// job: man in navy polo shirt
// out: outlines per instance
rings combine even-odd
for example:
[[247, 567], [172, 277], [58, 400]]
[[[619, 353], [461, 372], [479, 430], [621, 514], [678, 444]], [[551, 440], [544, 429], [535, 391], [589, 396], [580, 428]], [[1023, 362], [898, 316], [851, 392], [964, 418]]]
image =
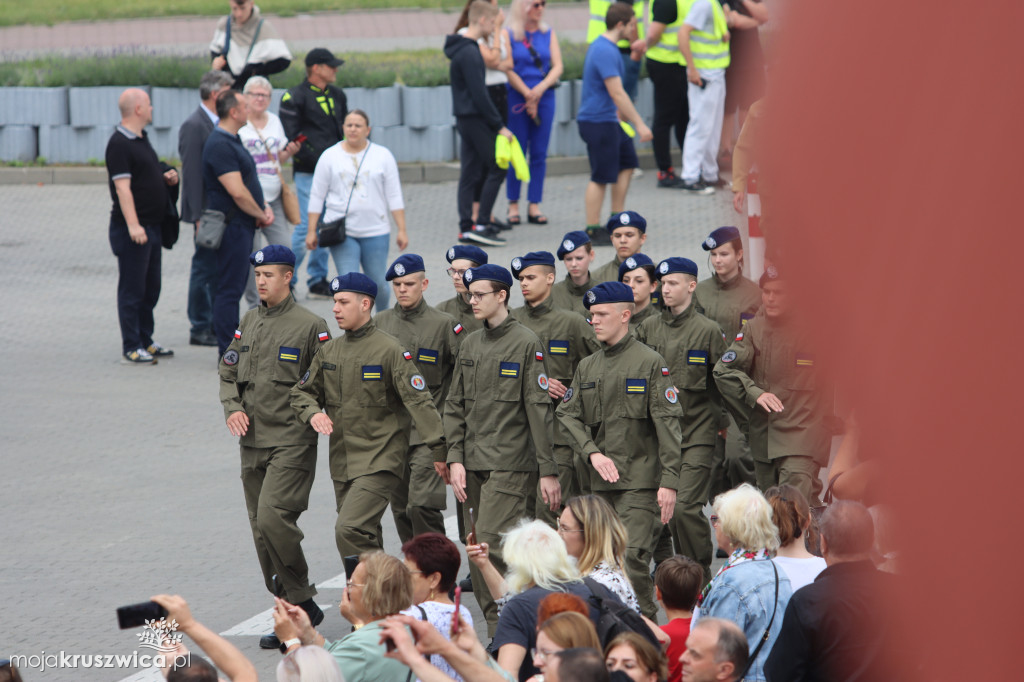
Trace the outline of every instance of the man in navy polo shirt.
[[273, 222], [273, 212], [265, 202], [253, 160], [238, 136], [238, 132], [247, 122], [246, 97], [234, 90], [226, 90], [217, 97], [216, 106], [219, 123], [205, 143], [203, 153], [203, 179], [207, 202], [207, 210], [221, 211], [227, 215], [224, 235], [217, 256], [218, 281], [214, 298], [213, 324], [220, 355], [224, 353], [231, 341], [239, 320], [239, 303], [248, 278], [249, 260], [255, 229]]

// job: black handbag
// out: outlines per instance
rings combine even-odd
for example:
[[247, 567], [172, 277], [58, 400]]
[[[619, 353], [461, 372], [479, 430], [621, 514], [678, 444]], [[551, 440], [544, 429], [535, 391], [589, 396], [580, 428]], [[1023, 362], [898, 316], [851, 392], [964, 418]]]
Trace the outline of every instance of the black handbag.
[[351, 188], [348, 202], [346, 206], [345, 214], [340, 218], [330, 222], [324, 222], [322, 213], [318, 222], [318, 246], [323, 247], [329, 247], [343, 243], [347, 239], [346, 228], [346, 218], [352, 199], [355, 187], [358, 181], [358, 174], [373, 142], [368, 141], [366, 149], [357, 167], [354, 180]]

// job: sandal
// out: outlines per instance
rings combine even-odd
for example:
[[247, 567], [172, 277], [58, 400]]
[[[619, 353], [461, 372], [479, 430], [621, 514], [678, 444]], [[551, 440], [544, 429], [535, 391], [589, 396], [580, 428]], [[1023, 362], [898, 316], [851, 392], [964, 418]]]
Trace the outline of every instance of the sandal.
[[509, 212], [507, 214], [507, 221], [509, 225], [513, 226], [521, 224], [521, 218], [519, 214], [513, 215]]
[[529, 223], [532, 224], [545, 225], [549, 222], [547, 217], [543, 214], [532, 215], [528, 214], [527, 218]]

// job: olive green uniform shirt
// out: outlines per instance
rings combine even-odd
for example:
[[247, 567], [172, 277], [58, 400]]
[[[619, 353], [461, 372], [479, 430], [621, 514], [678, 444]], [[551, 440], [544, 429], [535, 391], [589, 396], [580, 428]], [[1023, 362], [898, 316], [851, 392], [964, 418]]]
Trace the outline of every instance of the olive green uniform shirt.
[[[469, 303], [465, 301], [461, 295], [457, 294], [456, 296], [441, 303], [436, 309], [451, 316], [464, 327], [466, 333], [473, 332], [483, 328], [483, 322], [476, 319], [472, 312], [472, 308]], [[460, 334], [460, 336], [465, 336], [465, 334]]]
[[629, 324], [630, 332], [635, 335], [637, 327], [645, 320], [653, 316], [657, 316], [660, 311], [656, 308], [652, 302], [648, 306], [641, 310], [634, 313], [631, 317]]
[[[458, 351], [459, 338], [469, 335], [464, 327], [449, 315], [437, 310], [422, 300], [414, 309], [406, 310], [397, 304], [390, 310], [384, 311], [375, 316], [374, 321], [378, 329], [395, 337], [403, 347], [413, 354], [413, 360], [427, 384], [435, 405], [439, 412], [443, 411], [443, 402], [447, 394]], [[423, 442], [415, 431], [410, 436], [410, 443], [415, 446]]]
[[663, 488], [677, 489], [681, 462], [681, 441], [680, 418], [682, 414], [677, 394], [663, 358], [655, 351], [637, 341], [630, 333], [621, 340], [580, 361], [570, 389], [555, 414], [579, 451], [586, 456], [599, 452], [612, 459], [619, 473], [619, 480], [614, 483], [607, 482], [590, 466], [591, 490], [614, 492]]
[[509, 314], [503, 322], [493, 329], [487, 326], [463, 339], [444, 413], [444, 423], [448, 444], [448, 464], [461, 463], [469, 471], [538, 471], [540, 476], [556, 476], [558, 472], [553, 455], [553, 416], [544, 364], [543, 349], [537, 336]]
[[601, 283], [608, 281], [619, 281], [618, 276], [618, 271], [622, 262], [617, 256], [609, 262], [604, 264], [591, 273], [592, 286]]
[[435, 461], [444, 461], [445, 456], [442, 424], [424, 379], [413, 360], [412, 353], [404, 350], [394, 337], [378, 329], [372, 320], [362, 327], [324, 345], [307, 372], [291, 390], [291, 405], [304, 424], [324, 407], [333, 424], [330, 445], [332, 476], [336, 481], [348, 481], [363, 475], [386, 471], [401, 477], [408, 465], [409, 435], [403, 424], [410, 417], [425, 444], [433, 450]]
[[561, 309], [570, 310], [581, 315], [584, 319], [589, 319], [589, 312], [582, 301], [585, 293], [597, 283], [591, 277], [584, 285], [578, 286], [573, 282], [570, 275], [566, 274], [565, 278], [554, 285], [551, 292], [550, 299], [552, 306]]
[[[739, 332], [736, 339], [714, 367], [714, 378], [728, 408], [740, 418], [749, 419], [749, 440], [753, 459], [764, 462], [795, 455], [812, 457], [821, 467], [827, 465], [831, 445], [830, 417], [833, 413], [833, 391], [826, 378], [815, 348], [792, 320], [770, 321], [760, 313]], [[756, 404], [756, 399], [766, 391], [775, 394], [784, 406], [783, 412], [769, 413]]]
[[317, 434], [309, 425], [299, 421], [289, 403], [289, 390], [309, 368], [315, 355], [330, 338], [326, 321], [296, 303], [290, 295], [278, 305], [270, 308], [262, 304], [246, 313], [219, 364], [220, 400], [224, 408], [225, 419], [235, 412], [243, 411], [249, 419], [248, 431], [239, 440], [241, 446], [260, 448], [317, 443]]
[[692, 302], [679, 316], [666, 309], [658, 316], [649, 317], [637, 327], [636, 338], [654, 349], [666, 360], [670, 375], [678, 390], [682, 412], [682, 440], [684, 448], [694, 445], [714, 445], [718, 429], [718, 419], [721, 412], [720, 397], [712, 375], [713, 367], [727, 348], [718, 325], [696, 311]]
[[727, 341], [732, 342], [742, 327], [752, 319], [761, 305], [761, 291], [756, 283], [740, 275], [724, 283], [715, 274], [711, 277], [698, 283], [694, 293], [694, 304], [697, 310], [710, 319], [718, 323]]

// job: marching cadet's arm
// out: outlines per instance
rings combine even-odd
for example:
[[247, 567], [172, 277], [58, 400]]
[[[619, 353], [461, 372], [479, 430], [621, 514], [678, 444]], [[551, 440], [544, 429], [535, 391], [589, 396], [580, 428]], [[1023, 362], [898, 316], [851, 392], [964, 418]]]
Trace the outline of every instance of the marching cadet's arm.
[[715, 329], [711, 333], [711, 337], [709, 345], [709, 358], [708, 358], [706, 383], [708, 391], [715, 402], [721, 402], [721, 393], [715, 380], [714, 375], [714, 369], [718, 362], [727, 350], [727, 345], [719, 327], [715, 324]]
[[[438, 412], [443, 414], [445, 401], [451, 387], [455, 367], [458, 361], [458, 357], [459, 339], [460, 335], [465, 333], [463, 328], [452, 318], [447, 330], [447, 365], [452, 369], [444, 374], [436, 405]], [[457, 328], [461, 330], [458, 333], [454, 330]]]
[[582, 408], [582, 402], [578, 394], [581, 381], [578, 369], [574, 374], [570, 388], [557, 407], [555, 415], [562, 427], [571, 439], [574, 446], [588, 459], [591, 454], [600, 452], [583, 421]]
[[290, 404], [302, 423], [308, 423], [317, 414], [322, 414], [322, 406], [324, 402], [324, 373], [322, 367], [322, 353], [318, 352], [313, 358], [307, 371], [290, 390]]
[[435, 462], [444, 462], [447, 455], [442, 421], [431, 395], [427, 388], [426, 381], [411, 358], [405, 356], [400, 350], [395, 350], [390, 359], [392, 370], [390, 374], [392, 385], [412, 419], [417, 431], [431, 450]]
[[218, 368], [220, 383], [219, 393], [220, 401], [224, 409], [224, 416], [226, 421], [233, 413], [240, 412], [244, 413], [244, 408], [237, 381], [237, 366], [239, 359], [239, 339], [232, 340], [222, 357]]
[[753, 408], [761, 394], [766, 392], [756, 385], [750, 376], [755, 352], [748, 332], [743, 338], [733, 342], [714, 366], [713, 375], [717, 386], [723, 398], [731, 409], [745, 412], [740, 407]]
[[681, 461], [682, 439], [681, 420], [682, 412], [677, 391], [671, 376], [664, 375], [662, 371], [663, 364], [653, 367], [649, 377], [649, 384], [656, 388], [648, 397], [648, 407], [658, 440], [659, 457], [661, 464], [661, 477], [659, 487], [674, 490], [678, 489]]
[[464, 362], [472, 362], [472, 360], [465, 360], [460, 356], [457, 360], [453, 374], [452, 381], [444, 407], [443, 426], [448, 447], [447, 464], [464, 464], [464, 442], [466, 429], [463, 378], [462, 366]]
[[558, 476], [558, 469], [553, 454], [553, 414], [548, 391], [548, 382], [544, 367], [543, 356], [539, 344], [529, 343], [524, 358], [524, 371], [522, 379], [522, 397], [536, 454], [540, 477]]
[[323, 319], [319, 319], [311, 328], [306, 341], [305, 356], [303, 359], [305, 366], [299, 370], [304, 373], [309, 367], [313, 358], [324, 344], [332, 339], [326, 323]]

